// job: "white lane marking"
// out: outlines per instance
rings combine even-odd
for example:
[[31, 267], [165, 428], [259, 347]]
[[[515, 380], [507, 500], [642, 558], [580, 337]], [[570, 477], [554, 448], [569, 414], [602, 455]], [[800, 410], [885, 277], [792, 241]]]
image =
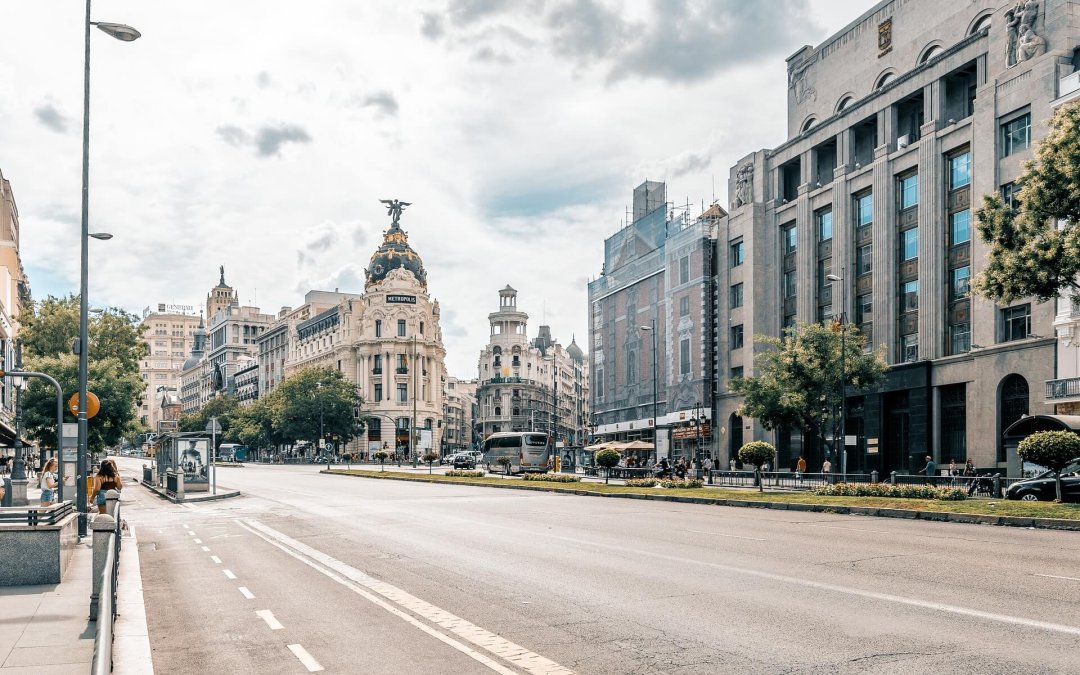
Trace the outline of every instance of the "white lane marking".
[[301, 662], [306, 667], [309, 672], [318, 672], [325, 669], [299, 644], [291, 644], [286, 646]]
[[216, 564], [221, 564], [222, 561], [219, 557], [215, 556], [211, 555], [213, 556], [210, 556], [212, 561]]
[[203, 546], [201, 547], [204, 552], [209, 552], [210, 550], [210, 548], [206, 546]]
[[732, 538], [763, 542], [767, 539], [745, 536], [704, 531], [685, 530], [685, 532], [702, 534], [705, 535], [721, 537]]
[[196, 534], [194, 531], [190, 530], [189, 529], [188, 534], [194, 537]]
[[878, 530], [861, 528], [848, 527], [813, 523], [810, 523], [809, 526], [813, 527], [844, 530], [883, 534], [896, 534], [896, 532]]
[[236, 576], [231, 570], [227, 569], [223, 570], [224, 575], [229, 579], [234, 579], [238, 578]]
[[274, 616], [271, 610], [257, 610], [255, 613], [267, 623], [271, 630], [282, 630], [284, 627]]
[[192, 541], [197, 544], [202, 544], [202, 540], [198, 538], [196, 538]]
[[[738, 567], [631, 548], [530, 530], [528, 535], [543, 537], [615, 551], [631, 556], [636, 554], [673, 562], [693, 564], [728, 572], [826, 591], [976, 618], [1070, 635], [1080, 636], [1080, 627], [1072, 626], [989, 612], [929, 601], [825, 583], [752, 569]], [[520, 529], [461, 518], [460, 522], [484, 525], [487, 529], [507, 529], [520, 533]]]
[[1056, 579], [1074, 581], [1080, 582], [1080, 578], [1043, 574], [1035, 574], [1032, 576]]
[[[346, 587], [380, 607], [501, 675], [515, 675], [515, 672], [469, 646], [442, 633], [395, 606], [396, 600], [391, 599], [394, 605], [379, 597], [374, 593], [383, 594], [371, 585], [377, 585], [382, 588], [398, 590], [388, 584], [382, 584], [354, 569], [255, 521], [248, 521], [251, 526], [238, 521], [238, 525], [305, 564]], [[482, 646], [492, 651], [504, 644], [512, 644], [445, 611], [434, 608], [443, 622], [439, 624], [444, 627], [455, 626], [459, 629], [470, 628], [483, 633], [474, 635], [472, 641], [484, 639]], [[533, 656], [553, 668], [548, 671], [553, 675], [573, 675], [571, 671], [513, 644], [516, 649], [500, 655], [509, 660], [512, 655]], [[331, 562], [326, 565], [343, 573], [339, 575], [316, 562], [323, 559]], [[290, 545], [276, 541], [279, 537]], [[371, 588], [375, 593], [367, 591], [364, 587]], [[267, 531], [266, 535], [254, 528]], [[314, 554], [309, 560], [308, 551]]]
[[189, 525], [185, 523], [182, 525], [184, 529], [190, 529]]
[[189, 504], [183, 503], [185, 504], [181, 504], [181, 507], [191, 511], [195, 511], [197, 510], [195, 506], [191, 504]]
[[250, 590], [245, 587], [239, 587], [238, 589], [241, 594], [247, 599], [254, 599], [255, 597], [250, 591]]

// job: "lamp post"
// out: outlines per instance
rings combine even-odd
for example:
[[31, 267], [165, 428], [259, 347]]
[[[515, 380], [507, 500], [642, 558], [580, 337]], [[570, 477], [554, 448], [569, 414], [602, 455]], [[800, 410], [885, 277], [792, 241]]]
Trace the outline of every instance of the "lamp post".
[[91, 26], [95, 26], [112, 37], [125, 42], [132, 42], [142, 35], [135, 29], [127, 25], [91, 21], [91, 0], [87, 0], [85, 18], [83, 147], [82, 152], [81, 229], [80, 296], [80, 326], [79, 341], [78, 442], [76, 474], [76, 486], [79, 538], [87, 535], [87, 501], [86, 486], [88, 425], [87, 408], [88, 353], [88, 248], [90, 235], [89, 228], [89, 124], [90, 102], [90, 42]]
[[657, 411], [658, 389], [657, 364], [657, 351], [656, 320], [652, 319], [649, 326], [640, 326], [638, 330], [645, 331], [650, 331], [652, 339], [652, 368], [653, 390], [653, 401], [652, 405], [653, 411], [652, 419], [653, 423], [652, 425], [654, 434], [654, 462], [658, 457], [658, 441], [659, 435], [657, 425]]
[[841, 300], [840, 322], [841, 336], [840, 381], [839, 385], [840, 405], [839, 415], [840, 449], [839, 457], [840, 461], [840, 472], [842, 476], [847, 473], [846, 431], [845, 424], [846, 393], [845, 388], [846, 366], [846, 323], [845, 319], [846, 305], [846, 283], [844, 278], [845, 268], [841, 266], [841, 275], [827, 275], [827, 279], [841, 284]]

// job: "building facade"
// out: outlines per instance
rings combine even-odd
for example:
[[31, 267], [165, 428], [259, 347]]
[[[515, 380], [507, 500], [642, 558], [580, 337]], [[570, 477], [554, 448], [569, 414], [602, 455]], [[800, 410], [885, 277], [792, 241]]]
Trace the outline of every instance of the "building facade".
[[[19, 326], [18, 318], [22, 311], [28, 310], [33, 306], [29, 282], [22, 264], [20, 252], [20, 229], [19, 214], [10, 183], [0, 172], [0, 357], [6, 369], [13, 369], [15, 365], [15, 342], [18, 338]], [[3, 378], [0, 382], [0, 444], [9, 445], [14, 443], [14, 421], [15, 395], [9, 379]]]
[[196, 314], [194, 306], [158, 303], [155, 310], [148, 307], [143, 310], [142, 324], [145, 328], [141, 339], [147, 346], [147, 354], [140, 363], [140, 373], [144, 382], [145, 390], [138, 411], [138, 418], [153, 431], [157, 431], [162, 417], [162, 399], [170, 394], [178, 397], [181, 389], [181, 374], [183, 366], [192, 349], [195, 332], [199, 325], [200, 317]]
[[442, 454], [445, 455], [474, 447], [473, 427], [478, 413], [478, 408], [476, 400], [477, 380], [465, 380], [447, 375], [444, 390], [444, 410]]
[[[726, 213], [715, 205], [693, 220], [686, 211], [676, 212], [667, 201], [665, 183], [647, 181], [634, 190], [629, 224], [606, 240], [602, 276], [589, 283], [590, 411], [594, 442], [640, 440], [655, 444], [655, 457], [676, 456], [691, 457], [708, 454], [713, 431], [707, 423], [691, 438], [684, 431], [691, 419], [711, 418], [715, 375], [714, 265], [717, 230]], [[743, 287], [739, 288], [738, 303], [745, 302]]]
[[[928, 454], [941, 464], [970, 457], [978, 466], [1014, 469], [1006, 455], [1001, 432], [1023, 415], [1050, 411], [1041, 383], [1055, 378], [1054, 304], [1022, 300], [1004, 307], [971, 295], [968, 282], [981, 268], [988, 250], [975, 231], [973, 210], [988, 193], [1016, 200], [1015, 181], [1042, 136], [1064, 81], [1075, 75], [1075, 2], [1037, 2], [886, 0], [822, 43], [802, 48], [788, 59], [788, 139], [776, 148], [747, 154], [730, 173], [731, 213], [719, 226], [716, 272], [716, 334], [718, 449], [726, 460], [746, 441], [760, 437], [777, 442], [780, 467], [791, 466], [800, 454], [816, 467], [827, 457], [850, 471], [914, 471]], [[854, 437], [844, 457], [830, 457], [820, 438], [801, 438], [798, 429], [767, 432], [736, 414], [740, 399], [730, 392], [731, 377], [754, 373], [755, 334], [777, 335], [794, 323], [838, 320], [859, 326], [870, 350], [881, 351], [891, 368], [881, 390], [847, 399], [845, 436]]]

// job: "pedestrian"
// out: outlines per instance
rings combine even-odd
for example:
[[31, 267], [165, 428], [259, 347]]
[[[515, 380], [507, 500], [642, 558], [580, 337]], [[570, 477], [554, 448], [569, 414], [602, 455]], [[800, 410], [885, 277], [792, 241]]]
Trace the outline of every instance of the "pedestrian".
[[736, 460], [733, 456], [729, 461], [729, 470], [731, 471], [735, 471], [736, 469]]
[[960, 472], [957, 466], [955, 458], [950, 461], [949, 472], [949, 476], [959, 476]]
[[972, 461], [969, 457], [966, 461], [965, 467], [962, 475], [972, 477], [976, 475], [976, 471]]
[[927, 478], [927, 484], [932, 483], [931, 478], [936, 475], [936, 465], [931, 455], [926, 455], [926, 466], [917, 473], [921, 474], [925, 474]]
[[57, 458], [50, 458], [46, 463], [39, 475], [39, 484], [41, 491], [40, 506], [45, 507], [52, 506], [55, 502], [55, 491], [57, 487], [57, 481], [55, 471], [57, 467]]
[[827, 457], [824, 461], [821, 469], [825, 482], [831, 482], [831, 471], [832, 467], [831, 463]]
[[36, 465], [33, 460], [29, 460], [25, 462], [26, 471], [27, 479], [35, 479], [38, 473], [35, 469]]
[[796, 465], [796, 476], [797, 480], [801, 480], [803, 475], [806, 471], [807, 467], [806, 461], [804, 457], [800, 455], [798, 458]]
[[122, 482], [117, 468], [114, 461], [110, 459], [106, 459], [102, 461], [97, 474], [94, 479], [95, 504], [97, 505], [99, 514], [106, 514], [106, 494], [108, 490], [115, 490], [119, 492], [122, 488]]

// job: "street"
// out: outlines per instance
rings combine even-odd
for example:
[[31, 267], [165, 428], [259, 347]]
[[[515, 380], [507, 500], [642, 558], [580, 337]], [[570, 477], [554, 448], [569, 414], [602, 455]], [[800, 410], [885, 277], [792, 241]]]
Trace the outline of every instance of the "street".
[[[862, 673], [1041, 673], [1074, 671], [1080, 628], [1080, 538], [1074, 533], [638, 501], [320, 475], [318, 466], [252, 466], [219, 469], [219, 485], [242, 490], [240, 499], [174, 506], [132, 483], [124, 491], [124, 517], [137, 528], [155, 671], [160, 672], [299, 673], [319, 671], [342, 673]], [[143, 460], [122, 459], [125, 481]]]

